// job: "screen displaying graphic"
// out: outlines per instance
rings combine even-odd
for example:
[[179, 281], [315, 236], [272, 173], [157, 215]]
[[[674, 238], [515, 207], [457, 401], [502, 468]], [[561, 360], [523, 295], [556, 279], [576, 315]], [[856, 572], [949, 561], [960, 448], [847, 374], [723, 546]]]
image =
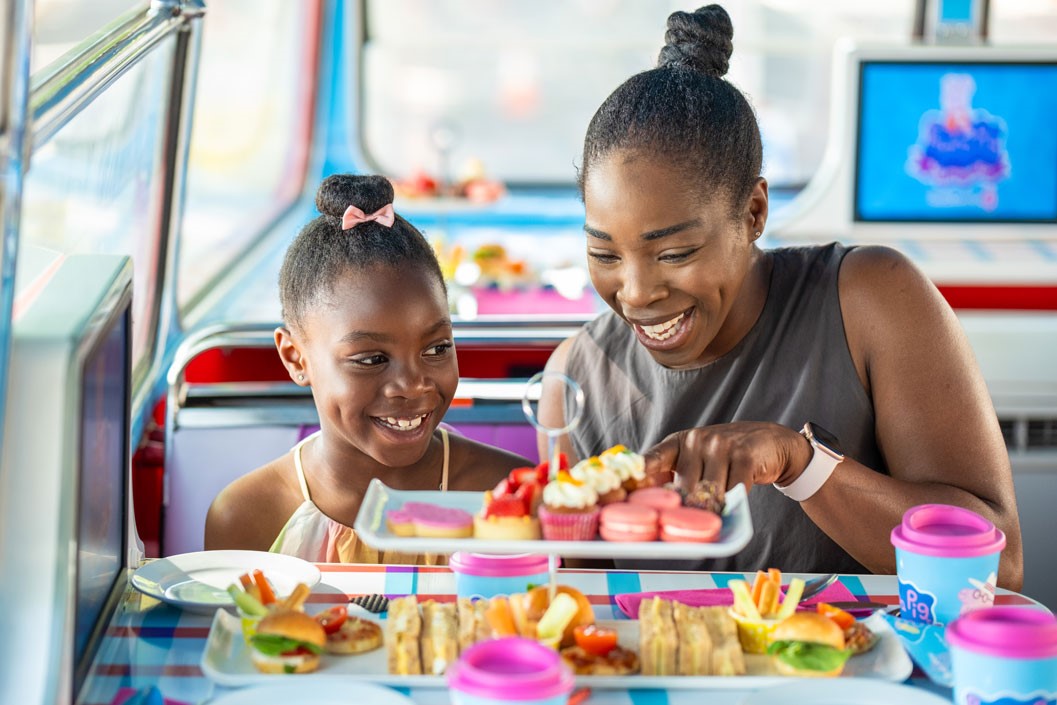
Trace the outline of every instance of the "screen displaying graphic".
[[860, 75], [860, 97], [855, 190], [855, 220], [860, 221], [973, 222], [1057, 222], [1057, 64], [993, 63], [927, 63], [863, 62]]

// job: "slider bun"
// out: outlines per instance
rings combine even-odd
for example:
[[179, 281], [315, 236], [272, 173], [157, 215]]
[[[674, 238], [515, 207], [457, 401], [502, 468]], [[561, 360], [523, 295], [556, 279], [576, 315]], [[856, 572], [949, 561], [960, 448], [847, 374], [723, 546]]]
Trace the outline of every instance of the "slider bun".
[[776, 626], [771, 637], [772, 641], [797, 641], [821, 644], [840, 650], [844, 650], [845, 642], [843, 631], [833, 620], [815, 612], [796, 612]]
[[264, 635], [270, 634], [308, 643], [322, 648], [326, 642], [326, 635], [324, 629], [316, 619], [300, 611], [286, 610], [277, 610], [264, 617], [257, 625], [256, 633]]
[[[804, 642], [825, 645], [841, 651], [845, 650], [845, 641], [842, 629], [832, 620], [815, 612], [797, 612], [777, 625], [771, 637], [773, 642], [786, 641]], [[775, 658], [776, 669], [780, 675], [807, 677], [833, 677], [839, 675], [844, 667], [844, 661], [832, 669], [824, 671], [798, 668], [780, 658]]]

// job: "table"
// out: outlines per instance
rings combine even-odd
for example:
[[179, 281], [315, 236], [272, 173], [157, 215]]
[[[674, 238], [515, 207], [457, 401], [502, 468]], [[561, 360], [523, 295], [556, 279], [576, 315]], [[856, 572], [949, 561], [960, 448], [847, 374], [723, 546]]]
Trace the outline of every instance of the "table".
[[[129, 587], [107, 629], [78, 702], [82, 705], [109, 705], [120, 688], [156, 684], [166, 697], [195, 705], [228, 691], [206, 679], [199, 666], [212, 619], [209, 615], [190, 613], [166, 605]], [[322, 585], [329, 589], [314, 591], [309, 601], [311, 613], [341, 601], [341, 595], [383, 593], [392, 596], [415, 594], [421, 599], [454, 600], [454, 575], [444, 567], [321, 564]], [[658, 590], [726, 587], [733, 578], [752, 579], [752, 575], [721, 573], [560, 570], [559, 581], [573, 586], [586, 593], [600, 619], [624, 618], [615, 605], [614, 596], [621, 593]], [[594, 690], [587, 705], [685, 705], [701, 703], [701, 691], [625, 690]], [[896, 576], [846, 575], [839, 579], [853, 594], [887, 604], [898, 605]], [[448, 694], [444, 689], [399, 689], [419, 704], [448, 705]], [[747, 695], [747, 690], [709, 691], [709, 705], [734, 705]], [[995, 604], [1027, 605], [1035, 603], [1023, 595], [1000, 591]], [[909, 682], [950, 697], [950, 691], [934, 686], [916, 669]]]

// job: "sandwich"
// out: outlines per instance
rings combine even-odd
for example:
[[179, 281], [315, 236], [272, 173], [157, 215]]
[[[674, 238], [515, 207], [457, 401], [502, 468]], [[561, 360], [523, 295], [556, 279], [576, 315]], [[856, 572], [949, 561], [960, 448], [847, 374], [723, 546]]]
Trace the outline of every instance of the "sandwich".
[[[456, 603], [458, 628], [457, 629], [457, 640], [460, 653], [477, 642], [477, 614], [474, 602], [465, 597], [459, 597]], [[486, 603], [488, 600], [478, 600], [477, 603]]]
[[677, 663], [677, 671], [679, 675], [712, 675], [712, 663], [713, 641], [707, 625], [704, 619], [703, 608], [694, 608], [675, 601], [673, 605], [673, 618], [675, 623], [679, 645]]
[[711, 674], [725, 676], [746, 674], [746, 664], [743, 650], [738, 636], [737, 625], [727, 609], [723, 607], [701, 607], [703, 619], [708, 629], [713, 643]]
[[443, 675], [450, 664], [458, 658], [458, 651], [456, 615], [456, 605], [452, 603], [440, 603], [430, 600], [422, 604], [421, 659], [423, 673], [429, 675]]
[[388, 673], [400, 675], [421, 675], [422, 671], [419, 646], [419, 639], [422, 629], [422, 621], [418, 608], [417, 599], [413, 594], [402, 598], [393, 599], [389, 601], [385, 630], [386, 630], [385, 640], [388, 648]]
[[778, 672], [783, 675], [822, 677], [838, 676], [851, 652], [846, 649], [843, 631], [833, 620], [814, 612], [798, 612], [778, 624], [772, 635], [772, 642], [767, 652], [774, 656]]
[[255, 667], [263, 673], [305, 673], [313, 671], [319, 666], [320, 656], [326, 641], [324, 629], [316, 619], [300, 611], [279, 609], [262, 618], [256, 628], [256, 632], [250, 639], [250, 658]]
[[676, 629], [672, 614], [672, 602], [656, 597], [641, 601], [639, 610], [641, 671], [643, 675], [674, 675], [678, 673], [676, 660], [677, 648]]

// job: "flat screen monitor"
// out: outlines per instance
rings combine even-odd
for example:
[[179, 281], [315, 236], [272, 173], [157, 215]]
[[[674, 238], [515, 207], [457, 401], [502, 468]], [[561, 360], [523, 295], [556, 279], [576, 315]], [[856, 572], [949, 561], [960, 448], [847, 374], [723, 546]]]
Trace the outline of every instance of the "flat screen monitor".
[[74, 583], [74, 631], [73, 635], [74, 693], [79, 692], [108, 618], [117, 583], [125, 580], [127, 517], [127, 474], [129, 465], [130, 343], [130, 297], [127, 292], [109, 318], [102, 324], [97, 335], [86, 343], [81, 365], [78, 458], [76, 540], [76, 571]]
[[1057, 223], [1057, 63], [1012, 61], [867, 61], [860, 63], [858, 125], [855, 158], [854, 219], [860, 222], [980, 223]]

